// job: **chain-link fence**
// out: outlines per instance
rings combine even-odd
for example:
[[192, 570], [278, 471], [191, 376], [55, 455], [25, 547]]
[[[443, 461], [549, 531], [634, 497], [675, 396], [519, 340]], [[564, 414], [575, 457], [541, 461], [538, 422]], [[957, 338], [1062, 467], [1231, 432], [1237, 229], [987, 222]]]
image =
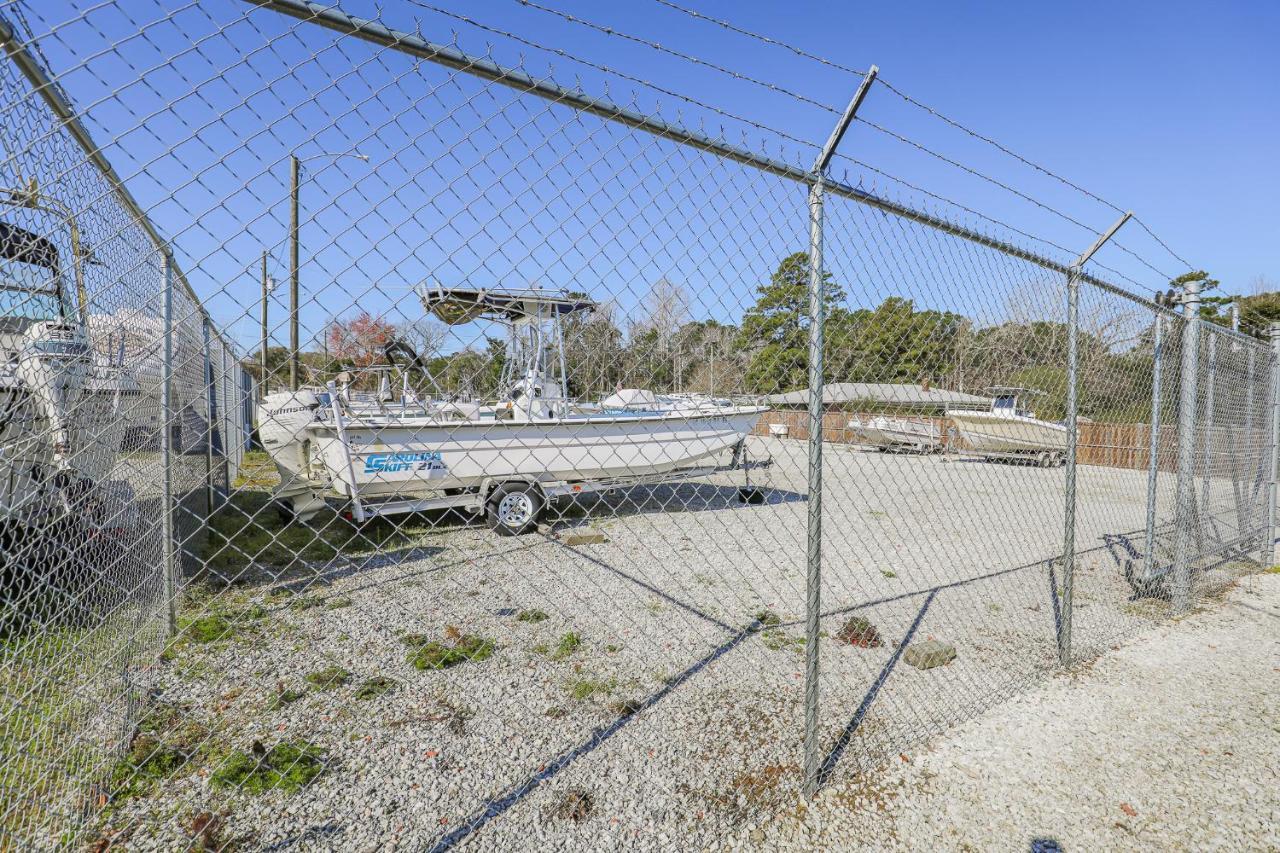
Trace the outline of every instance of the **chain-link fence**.
[[873, 802], [875, 767], [1051, 673], [1102, 653], [1124, 635], [1201, 602], [1273, 557], [1276, 362], [1266, 342], [1197, 318], [1197, 281], [1186, 284], [1180, 311], [1127, 289], [1092, 257], [1115, 231], [1077, 259], [963, 207], [929, 213], [913, 187], [864, 190], [867, 165], [835, 152], [879, 80], [868, 71], [825, 148], [691, 100], [750, 133], [708, 132], [668, 114], [431, 41], [414, 27], [287, 0], [182, 7], [4, 3], [0, 262], [4, 611], [0, 667], [0, 838], [16, 848], [88, 843], [169, 848], [573, 845], [667, 848], [752, 840], [822, 785]]

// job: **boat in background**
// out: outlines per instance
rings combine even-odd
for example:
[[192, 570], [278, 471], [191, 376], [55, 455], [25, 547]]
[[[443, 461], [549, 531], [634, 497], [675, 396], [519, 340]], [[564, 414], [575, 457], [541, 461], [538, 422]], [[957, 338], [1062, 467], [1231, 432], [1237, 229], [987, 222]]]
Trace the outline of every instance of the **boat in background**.
[[944, 433], [936, 420], [923, 418], [915, 419], [877, 415], [865, 421], [855, 418], [849, 422], [848, 427], [854, 434], [858, 442], [873, 446], [882, 452], [901, 451], [924, 453], [942, 452]]
[[1007, 387], [990, 388], [993, 398], [990, 411], [948, 410], [946, 415], [955, 425], [968, 450], [986, 458], [1019, 461], [1050, 467], [1066, 464], [1067, 430], [1065, 424], [1038, 419], [1033, 411], [1022, 408], [1020, 401], [1023, 395], [1045, 393], [1034, 389]]

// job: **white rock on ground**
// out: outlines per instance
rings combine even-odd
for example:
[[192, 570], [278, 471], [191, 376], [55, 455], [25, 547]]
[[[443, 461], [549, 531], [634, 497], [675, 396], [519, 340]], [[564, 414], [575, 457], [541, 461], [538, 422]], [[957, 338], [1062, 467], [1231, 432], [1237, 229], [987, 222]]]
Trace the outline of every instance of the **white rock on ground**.
[[826, 791], [804, 820], [775, 824], [770, 831], [774, 846], [821, 849], [913, 849], [1028, 850], [1033, 838], [1055, 838], [1065, 850], [1280, 850], [1280, 574], [1252, 576], [1217, 603], [1186, 618], [1148, 630], [1115, 651], [1005, 703], [939, 737], [928, 750], [861, 782], [849, 781]]

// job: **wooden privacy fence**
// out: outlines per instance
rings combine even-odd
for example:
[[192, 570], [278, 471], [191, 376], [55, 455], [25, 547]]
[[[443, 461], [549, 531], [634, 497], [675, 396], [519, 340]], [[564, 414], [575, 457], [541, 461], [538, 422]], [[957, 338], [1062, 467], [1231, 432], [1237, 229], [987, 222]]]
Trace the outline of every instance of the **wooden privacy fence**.
[[[1083, 421], [1079, 423], [1078, 464], [1130, 469], [1147, 469], [1149, 462], [1150, 426], [1142, 423], [1129, 424]], [[1265, 431], [1259, 429], [1251, 436], [1242, 428], [1222, 428], [1213, 429], [1209, 459], [1211, 470], [1226, 470], [1237, 453], [1266, 441]], [[788, 439], [809, 439], [808, 412], [793, 410], [774, 410], [763, 414], [752, 433], [763, 437], [772, 434], [771, 425], [786, 426]], [[866, 421], [884, 414], [830, 410], [823, 415], [823, 441], [838, 443], [857, 443], [857, 435], [847, 426], [852, 419]], [[1160, 471], [1175, 471], [1177, 454], [1177, 424], [1168, 424], [1160, 427], [1157, 452]], [[954, 437], [952, 420], [944, 417], [900, 416], [914, 421], [934, 423], [940, 427], [944, 446], [958, 450], [966, 449], [962, 440]], [[1202, 430], [1198, 441], [1205, 442]]]

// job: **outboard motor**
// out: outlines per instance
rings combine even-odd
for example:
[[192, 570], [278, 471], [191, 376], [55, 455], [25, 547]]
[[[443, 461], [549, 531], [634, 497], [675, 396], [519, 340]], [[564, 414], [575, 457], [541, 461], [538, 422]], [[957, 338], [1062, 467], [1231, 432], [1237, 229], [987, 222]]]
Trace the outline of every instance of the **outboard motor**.
[[93, 365], [93, 352], [82, 330], [77, 326], [57, 321], [35, 322], [27, 329], [18, 352], [16, 373], [47, 422], [52, 445], [54, 469], [59, 473], [68, 472], [74, 478], [78, 478], [76, 454], [85, 443], [79, 433], [87, 427], [77, 422], [83, 418], [82, 408]]
[[327, 484], [313, 481], [309, 459], [310, 443], [306, 433], [306, 427], [320, 418], [320, 408], [325, 401], [315, 392], [306, 389], [293, 392], [283, 392], [267, 395], [258, 406], [258, 433], [263, 446], [276, 465], [281, 481], [276, 490], [276, 498], [282, 509], [300, 520], [307, 520], [326, 505], [318, 494]]

